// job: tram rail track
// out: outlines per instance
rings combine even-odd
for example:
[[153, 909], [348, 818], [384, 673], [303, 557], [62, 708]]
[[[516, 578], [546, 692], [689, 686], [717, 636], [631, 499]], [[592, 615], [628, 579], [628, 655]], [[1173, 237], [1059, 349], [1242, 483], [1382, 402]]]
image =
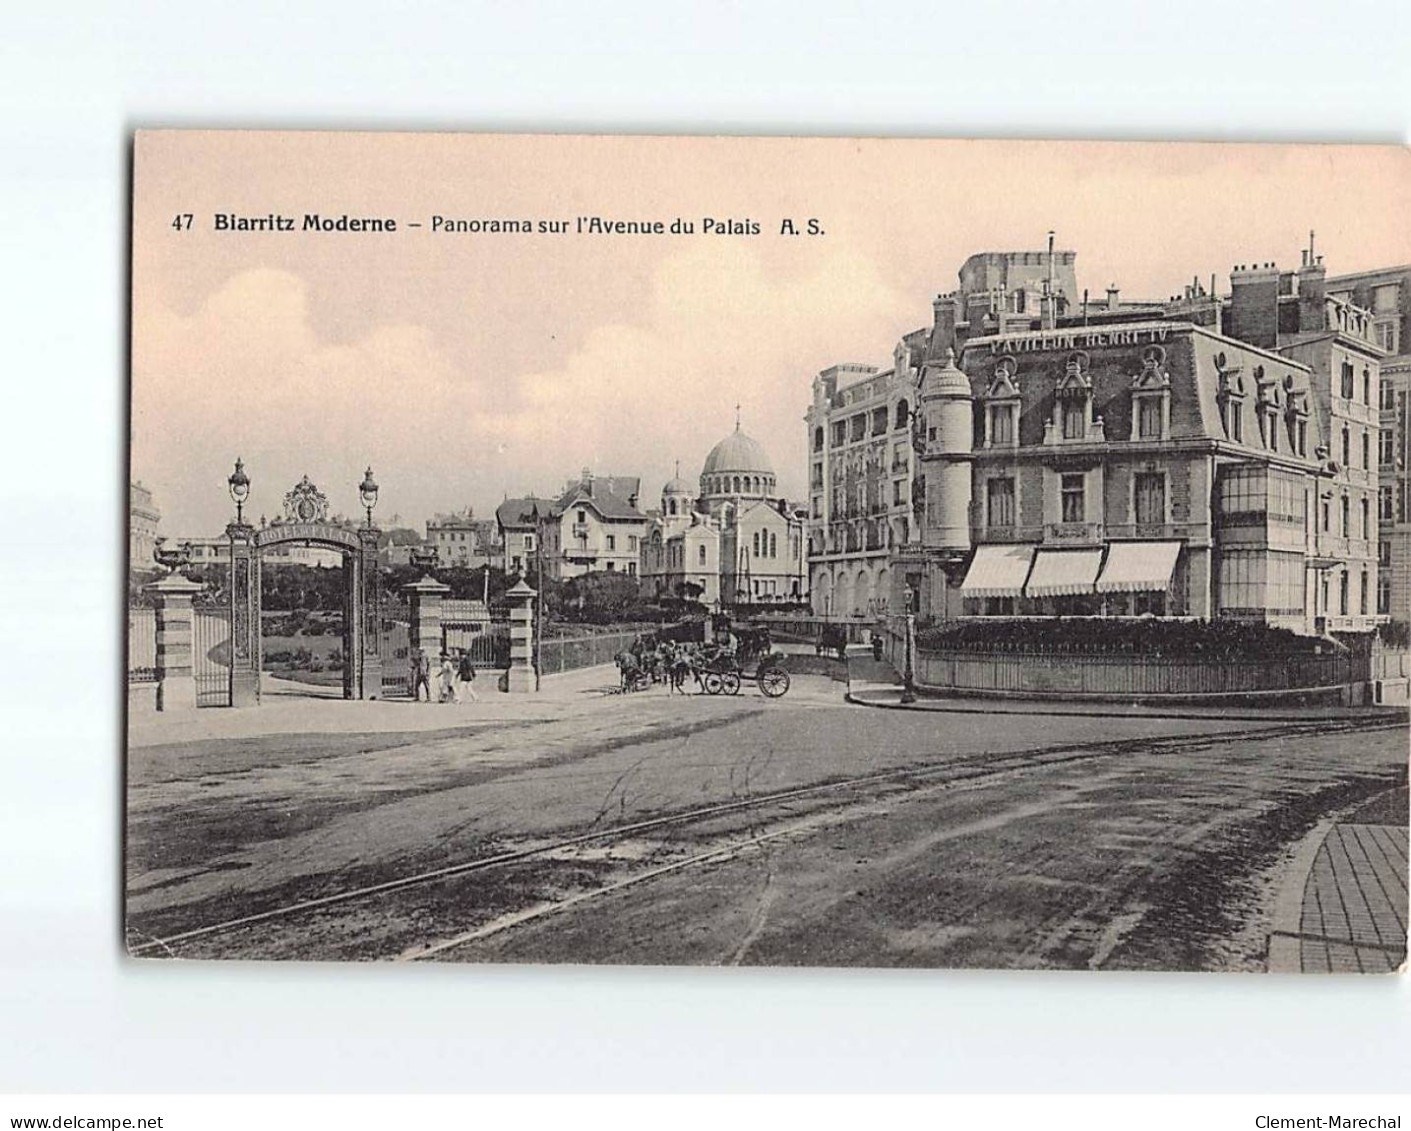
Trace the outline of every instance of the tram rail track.
[[[177, 957], [181, 945], [288, 920], [310, 913], [487, 871], [553, 858], [569, 850], [630, 840], [648, 834], [685, 828], [742, 813], [856, 793], [863, 795], [843, 805], [879, 800], [889, 790], [900, 796], [917, 790], [952, 787], [1031, 770], [1042, 770], [1121, 756], [1135, 748], [1168, 753], [1251, 740], [1395, 729], [1405, 724], [1378, 719], [1361, 719], [1334, 724], [1297, 722], [1204, 734], [1075, 743], [908, 766], [777, 790], [599, 829], [294, 902], [156, 937], [132, 928], [143, 940], [129, 942], [129, 954], [142, 955], [158, 952]], [[536, 905], [439, 940], [404, 949], [398, 958], [412, 960], [434, 956], [666, 874], [722, 860], [796, 832], [794, 824], [722, 845], [550, 903]]]

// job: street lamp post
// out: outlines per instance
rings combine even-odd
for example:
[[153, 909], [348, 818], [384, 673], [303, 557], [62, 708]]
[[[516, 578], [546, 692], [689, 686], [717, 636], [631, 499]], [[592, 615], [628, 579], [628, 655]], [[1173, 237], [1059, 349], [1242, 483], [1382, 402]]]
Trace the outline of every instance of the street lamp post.
[[905, 620], [903, 688], [901, 699], [902, 704], [913, 704], [916, 700], [914, 677], [914, 631], [915, 627], [914, 606], [914, 593], [909, 585], [905, 590], [906, 609]]
[[366, 511], [366, 524], [370, 529], [373, 525], [372, 512], [377, 503], [379, 488], [373, 476], [373, 472], [370, 466], [366, 470], [365, 477], [359, 487], [359, 494]]
[[237, 525], [243, 526], [243, 506], [250, 493], [250, 480], [244, 469], [242, 460], [237, 458], [233, 473], [228, 479], [228, 484], [230, 496], [237, 506]]

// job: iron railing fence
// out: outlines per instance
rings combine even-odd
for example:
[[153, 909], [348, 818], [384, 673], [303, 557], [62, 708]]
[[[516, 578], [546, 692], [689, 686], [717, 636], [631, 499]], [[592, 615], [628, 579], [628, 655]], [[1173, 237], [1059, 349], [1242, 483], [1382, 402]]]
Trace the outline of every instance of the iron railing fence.
[[132, 608], [128, 614], [128, 646], [127, 679], [129, 684], [151, 682], [156, 680], [156, 625], [155, 610], [151, 608]]

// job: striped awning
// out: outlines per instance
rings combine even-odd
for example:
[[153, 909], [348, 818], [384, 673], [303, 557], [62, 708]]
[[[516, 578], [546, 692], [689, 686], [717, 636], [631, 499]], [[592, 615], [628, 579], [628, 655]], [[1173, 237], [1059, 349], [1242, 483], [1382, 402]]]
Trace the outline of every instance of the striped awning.
[[1169, 588], [1181, 546], [1180, 542], [1115, 542], [1110, 544], [1105, 565], [1096, 585], [1098, 592], [1130, 592], [1163, 591]]
[[1102, 559], [1102, 549], [1080, 549], [1076, 550], [1039, 550], [1023, 593], [1029, 597], [1060, 596], [1092, 593]]
[[976, 551], [960, 588], [961, 595], [965, 598], [1013, 597], [1022, 595], [1035, 547], [1031, 545], [981, 545]]

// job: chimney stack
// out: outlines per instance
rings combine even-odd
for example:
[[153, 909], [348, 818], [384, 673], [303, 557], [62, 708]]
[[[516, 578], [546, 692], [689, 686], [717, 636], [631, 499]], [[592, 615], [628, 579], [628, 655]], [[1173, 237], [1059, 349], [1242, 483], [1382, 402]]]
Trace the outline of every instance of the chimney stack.
[[953, 349], [956, 345], [956, 328], [959, 321], [958, 298], [954, 292], [937, 295], [933, 302], [934, 319], [929, 352], [931, 356], [940, 356], [948, 348]]
[[1233, 338], [1261, 348], [1276, 348], [1278, 341], [1278, 309], [1279, 271], [1274, 263], [1248, 265], [1238, 265], [1232, 271], [1230, 277], [1231, 288], [1229, 334]]
[[1120, 292], [1116, 284], [1114, 283], [1109, 285], [1106, 290], [1107, 300], [1107, 310], [1113, 310], [1118, 309]]
[[1326, 320], [1325, 298], [1326, 292], [1326, 270], [1322, 262], [1322, 257], [1315, 254], [1314, 231], [1309, 231], [1309, 247], [1303, 252], [1303, 263], [1297, 279], [1297, 288], [1300, 332], [1309, 332], [1323, 330]]

